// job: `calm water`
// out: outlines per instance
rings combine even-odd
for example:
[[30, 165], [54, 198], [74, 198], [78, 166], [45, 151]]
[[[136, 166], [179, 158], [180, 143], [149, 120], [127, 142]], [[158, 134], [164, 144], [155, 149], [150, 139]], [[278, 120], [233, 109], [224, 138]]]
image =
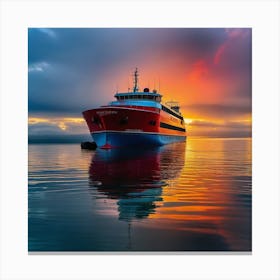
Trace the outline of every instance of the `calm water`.
[[150, 150], [133, 149], [103, 150], [89, 151], [81, 150], [79, 144], [39, 145], [29, 145], [28, 231], [29, 241], [29, 251], [251, 251], [251, 209], [252, 205], [251, 176], [251, 139], [223, 139], [189, 138], [186, 143], [177, 143]]

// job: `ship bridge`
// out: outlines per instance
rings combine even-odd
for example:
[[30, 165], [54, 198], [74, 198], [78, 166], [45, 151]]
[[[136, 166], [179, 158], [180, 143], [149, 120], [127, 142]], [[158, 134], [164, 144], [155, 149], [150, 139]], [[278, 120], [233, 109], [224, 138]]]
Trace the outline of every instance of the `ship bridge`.
[[144, 100], [155, 101], [160, 103], [162, 95], [156, 92], [158, 91], [154, 90], [151, 92], [150, 93], [148, 88], [145, 88], [143, 92], [137, 92], [119, 93], [115, 94], [115, 98], [119, 101], [124, 100]]
[[153, 92], [149, 92], [149, 88], [145, 88], [143, 92], [137, 92], [117, 93], [115, 95], [116, 101], [110, 102], [109, 105], [114, 106], [126, 105], [131, 106], [139, 106], [154, 107], [160, 109], [161, 109], [161, 101], [162, 95], [158, 93], [154, 90]]
[[150, 88], [144, 88], [143, 92], [140, 92], [139, 89], [138, 83], [138, 79], [139, 73], [138, 75], [138, 71], [137, 67], [134, 73], [134, 85], [133, 90], [132, 92], [122, 93], [117, 93], [116, 92], [115, 97], [118, 101], [129, 100], [137, 100], [141, 101], [144, 100], [155, 101], [159, 103], [161, 102], [161, 99], [162, 95], [156, 92], [158, 91], [154, 89], [151, 93], [149, 89]]
[[125, 105], [132, 106], [142, 106], [153, 107], [161, 109], [161, 101], [162, 95], [158, 93], [155, 89], [151, 92], [150, 92], [149, 88], [144, 88], [143, 91], [139, 91], [138, 82], [138, 71], [136, 67], [136, 71], [134, 73], [134, 83], [133, 92], [117, 93], [113, 96], [115, 97], [117, 101], [110, 102], [109, 105], [114, 106], [121, 106]]
[[139, 73], [136, 67], [134, 74], [134, 84], [133, 91], [129, 92], [121, 93], [117, 93], [113, 96], [118, 100], [111, 102], [107, 105], [112, 106], [137, 106], [152, 107], [160, 109], [180, 119], [183, 119], [180, 112], [180, 108], [177, 102], [171, 101], [162, 106], [161, 102], [162, 96], [155, 88], [151, 93], [149, 88], [144, 88], [143, 91], [139, 91], [138, 80]]

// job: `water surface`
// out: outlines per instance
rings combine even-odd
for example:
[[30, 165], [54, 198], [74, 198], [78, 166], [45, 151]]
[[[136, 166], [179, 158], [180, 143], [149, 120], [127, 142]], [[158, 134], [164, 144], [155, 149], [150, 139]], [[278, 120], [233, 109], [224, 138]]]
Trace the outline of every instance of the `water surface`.
[[251, 202], [252, 198], [251, 185], [251, 139], [188, 138], [187, 143], [177, 143], [151, 149], [122, 149], [89, 151], [81, 150], [79, 144], [43, 144], [29, 145], [28, 225], [28, 243], [29, 251], [169, 251], [251, 251]]

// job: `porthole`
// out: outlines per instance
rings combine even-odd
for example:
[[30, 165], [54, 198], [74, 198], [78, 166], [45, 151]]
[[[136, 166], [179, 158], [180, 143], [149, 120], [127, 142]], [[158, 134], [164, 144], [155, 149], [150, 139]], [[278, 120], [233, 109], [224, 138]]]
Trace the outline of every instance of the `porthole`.
[[156, 121], [155, 120], [151, 120], [149, 123], [150, 125], [155, 126], [156, 125]]

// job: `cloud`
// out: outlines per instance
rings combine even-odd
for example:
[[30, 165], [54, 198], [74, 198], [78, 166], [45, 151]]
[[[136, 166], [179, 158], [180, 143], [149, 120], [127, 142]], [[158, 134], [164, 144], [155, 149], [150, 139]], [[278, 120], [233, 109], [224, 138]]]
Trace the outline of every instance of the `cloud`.
[[196, 61], [192, 66], [192, 70], [188, 77], [188, 80], [195, 83], [199, 82], [204, 76], [208, 75], [209, 70], [207, 65], [205, 61], [201, 59], [201, 60]]
[[42, 135], [59, 134], [63, 134], [63, 130], [57, 125], [48, 123], [42, 123], [38, 124], [29, 124], [28, 131], [29, 135]]
[[216, 46], [215, 50], [211, 52], [211, 56], [204, 55], [192, 62], [186, 73], [186, 82], [185, 89], [187, 93], [189, 102], [188, 103], [203, 103], [208, 104], [219, 103], [231, 105], [244, 104], [248, 106], [251, 102], [252, 94], [252, 46], [251, 29], [246, 28], [244, 29], [225, 29], [223, 40]]
[[221, 45], [216, 52], [215, 56], [214, 57], [214, 64], [217, 65], [221, 60], [221, 58], [225, 52], [226, 46], [225, 42], [224, 44]]
[[[250, 46], [251, 44], [251, 29], [245, 28], [243, 29], [226, 29], [227, 38], [218, 48], [214, 57], [214, 63], [217, 64], [221, 63], [224, 60], [229, 60], [236, 61], [236, 58], [239, 62], [243, 62], [243, 58], [246, 61], [251, 61], [251, 47], [247, 48], [249, 43]], [[244, 48], [243, 51], [240, 51], [240, 48]], [[234, 57], [230, 56], [233, 55]], [[240, 55], [240, 60], [239, 58]]]
[[57, 36], [55, 32], [54, 31], [54, 30], [47, 28], [38, 28], [38, 31], [42, 32], [42, 33], [47, 35], [51, 38], [56, 38]]
[[235, 91], [241, 95], [245, 95], [251, 99], [252, 67], [252, 42], [251, 29], [245, 28], [243, 29], [237, 29], [227, 30], [228, 37], [226, 41], [218, 48], [214, 57], [214, 72], [216, 76], [224, 80], [230, 86], [235, 89], [239, 89]]
[[224, 28], [187, 28], [185, 29], [172, 29], [173, 36], [171, 38], [169, 48], [171, 49], [173, 48], [175, 52], [182, 54], [182, 59], [187, 59], [191, 63], [201, 59], [207, 60], [211, 60], [217, 49], [227, 39], [227, 35]]
[[29, 117], [28, 124], [28, 131], [29, 135], [48, 135], [52, 134], [61, 135], [87, 134], [88, 132], [86, 124], [83, 118], [63, 117], [59, 117], [47, 118], [32, 116], [34, 117]]
[[[171, 73], [170, 68], [177, 69], [181, 66], [177, 63], [186, 62], [190, 59], [194, 61], [196, 57], [207, 56], [211, 48], [212, 53], [225, 36], [225, 31], [221, 29], [158, 29], [152, 28], [144, 29], [120, 28], [112, 29], [108, 28], [82, 29], [77, 28], [71, 29], [60, 28], [56, 29], [29, 29], [29, 68], [33, 71], [43, 69], [40, 64], [45, 63], [52, 66], [52, 70], [42, 76], [29, 76], [29, 112], [44, 110], [57, 112], [57, 110], [72, 112], [82, 110], [89, 106], [97, 106], [106, 103], [111, 100], [117, 83], [122, 80], [119, 87], [126, 91], [129, 70], [136, 66], [141, 66], [142, 74], [146, 72], [150, 73], [150, 69], [154, 69], [157, 77], [161, 76], [165, 81], [163, 85], [168, 83], [165, 72]], [[52, 39], [56, 33], [57, 40]], [[154, 77], [150, 77], [151, 83]]]
[[189, 116], [195, 115], [199, 115], [205, 117], [203, 118], [222, 119], [220, 120], [226, 119], [224, 120], [235, 118], [245, 118], [251, 115], [251, 109], [252, 111], [251, 103], [247, 104], [247, 103], [238, 104], [240, 103], [234, 104], [205, 104], [201, 103], [203, 104], [191, 104], [187, 106], [183, 107]]
[[31, 71], [31, 73], [34, 72], [44, 72], [47, 68], [48, 70], [49, 65], [48, 63], [43, 61], [44, 62], [33, 63], [28, 66], [28, 70], [29, 74]]
[[189, 124], [187, 125], [187, 129], [189, 137], [190, 136], [196, 136], [219, 137], [251, 137], [252, 133], [252, 129], [251, 122], [249, 121], [222, 121], [218, 122], [203, 120], [194, 120]]
[[250, 129], [251, 127], [251, 123], [246, 121], [229, 121], [219, 122], [200, 120], [194, 120], [188, 125], [194, 127], [207, 127], [232, 128], [239, 128]]
[[213, 118], [235, 118], [238, 114], [245, 115], [251, 113], [251, 95], [252, 91], [251, 78], [251, 29], [194, 28], [52, 28], [29, 28], [28, 33], [28, 105], [29, 115], [62, 116], [80, 116], [83, 110], [104, 105], [111, 101], [117, 88], [121, 91], [126, 91], [129, 86], [129, 77], [131, 88], [132, 80], [131, 74], [135, 66], [140, 67], [140, 87], [155, 85], [160, 78], [160, 86], [166, 100], [171, 99], [179, 101], [185, 117], [200, 116], [205, 116]]

